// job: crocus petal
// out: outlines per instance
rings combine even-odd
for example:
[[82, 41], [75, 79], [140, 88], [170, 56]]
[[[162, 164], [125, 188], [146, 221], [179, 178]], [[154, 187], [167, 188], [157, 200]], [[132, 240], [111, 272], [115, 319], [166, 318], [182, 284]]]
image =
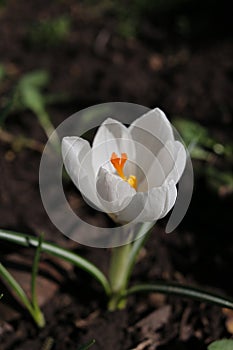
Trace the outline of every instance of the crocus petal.
[[163, 169], [165, 174], [165, 178], [163, 177], [162, 176], [159, 180], [158, 178], [159, 185], [163, 184], [164, 181], [168, 181], [173, 180], [176, 184], [179, 180], [184, 170], [186, 162], [186, 152], [184, 147], [181, 142], [177, 141], [173, 142], [172, 141], [168, 141], [158, 155], [158, 160], [160, 163]]
[[[176, 196], [176, 189], [173, 181], [165, 184], [162, 187], [153, 188], [147, 192], [137, 192], [132, 199], [130, 203], [124, 210], [116, 214], [115, 220], [120, 223], [124, 223], [132, 221], [136, 223], [141, 222], [151, 222], [157, 220], [166, 214], [171, 205], [174, 201]], [[172, 192], [172, 196], [168, 194]]]
[[85, 140], [79, 137], [64, 137], [62, 141], [62, 155], [64, 164], [67, 172], [76, 186], [84, 196], [96, 206], [98, 206], [98, 200], [96, 195], [95, 186], [94, 174], [91, 163], [90, 161], [86, 161], [91, 150], [89, 143]]
[[[151, 160], [151, 165], [148, 171], [144, 175], [144, 176], [138, 186], [138, 192], [145, 192], [153, 188], [154, 187], [160, 187], [163, 183], [166, 177], [166, 175], [162, 166], [160, 162], [157, 157], [153, 156]], [[163, 179], [163, 181], [160, 180]]]
[[105, 211], [109, 213], [113, 213], [118, 212], [124, 209], [130, 202], [132, 198], [136, 192], [134, 188], [133, 188], [125, 181], [118, 176], [110, 172], [105, 167], [100, 167], [97, 177], [96, 188], [99, 200], [101, 204]]
[[169, 140], [174, 140], [173, 130], [172, 129], [171, 124], [164, 113], [158, 108], [155, 108], [137, 119], [129, 126], [129, 131], [132, 136], [133, 140], [143, 144], [156, 155], [163, 145]]
[[[165, 144], [169, 140], [174, 140], [173, 130], [169, 121], [163, 112], [159, 108], [155, 108], [134, 121], [129, 127], [129, 131], [132, 137], [137, 143], [142, 144], [150, 151], [156, 156], [160, 150]], [[150, 168], [152, 163], [150, 159], [144, 155], [143, 159], [144, 163], [143, 170], [146, 174]], [[141, 158], [140, 149], [136, 147], [136, 159]]]
[[92, 162], [94, 170], [96, 174], [101, 166], [105, 165], [105, 169], [106, 168], [113, 172], [114, 170], [113, 166], [109, 161], [113, 152], [120, 156], [122, 152], [127, 154], [129, 160], [126, 165], [126, 168], [129, 168], [128, 172], [133, 173], [134, 167], [133, 163], [135, 159], [135, 153], [134, 144], [131, 136], [127, 128], [123, 124], [118, 121], [111, 118], [108, 118], [102, 123], [97, 132], [94, 139], [92, 149], [92, 153], [93, 157]]
[[167, 215], [167, 213], [171, 210], [175, 203], [177, 196], [177, 189], [173, 180], [171, 180], [168, 185], [167, 190], [168, 188], [167, 193], [164, 209], [162, 213], [161, 214], [160, 218], [162, 218]]

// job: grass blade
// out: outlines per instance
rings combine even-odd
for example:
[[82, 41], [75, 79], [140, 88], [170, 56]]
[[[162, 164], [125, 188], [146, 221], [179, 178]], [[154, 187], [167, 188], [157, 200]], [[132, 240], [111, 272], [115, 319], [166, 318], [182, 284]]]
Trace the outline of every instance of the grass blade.
[[[91, 263], [87, 260], [72, 252], [66, 249], [60, 247], [54, 244], [46, 242], [42, 242], [41, 246], [41, 250], [50, 254], [56, 256], [65, 260], [84, 270], [90, 274], [101, 284], [105, 291], [108, 296], [111, 291], [110, 284], [105, 276], [95, 265]], [[38, 238], [24, 234], [0, 229], [0, 238], [20, 245], [28, 247], [30, 246], [37, 247], [39, 243]]]
[[86, 344], [78, 348], [78, 350], [88, 350], [95, 342], [94, 338], [93, 340], [92, 340]]
[[200, 301], [205, 302], [211, 303], [225, 308], [233, 309], [233, 300], [218, 295], [201, 289], [183, 285], [175, 283], [161, 282], [157, 282], [153, 284], [144, 284], [136, 285], [128, 289], [123, 296], [124, 297], [132, 294], [139, 293], [152, 292], [156, 292], [166, 294], [175, 295], [192, 299]]
[[9, 285], [11, 289], [15, 291], [16, 294], [22, 303], [26, 307], [33, 317], [34, 319], [33, 309], [29, 300], [27, 296], [24, 291], [18, 283], [14, 278], [2, 264], [1, 262], [0, 265], [0, 274], [3, 280]]
[[45, 325], [45, 321], [44, 316], [40, 309], [38, 302], [36, 290], [36, 280], [38, 273], [40, 256], [41, 252], [41, 246], [43, 241], [43, 237], [42, 234], [39, 238], [38, 242], [38, 246], [36, 247], [36, 251], [34, 259], [32, 268], [31, 281], [31, 290], [32, 306], [40, 327], [44, 327]]

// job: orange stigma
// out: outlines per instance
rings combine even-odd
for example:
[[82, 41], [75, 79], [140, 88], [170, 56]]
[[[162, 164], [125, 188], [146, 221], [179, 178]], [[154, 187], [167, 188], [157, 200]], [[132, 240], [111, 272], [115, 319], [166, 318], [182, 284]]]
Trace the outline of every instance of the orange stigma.
[[113, 152], [110, 160], [112, 164], [116, 170], [118, 174], [123, 180], [128, 182], [130, 186], [134, 188], [135, 190], [137, 187], [137, 181], [136, 176], [132, 175], [131, 174], [127, 180], [127, 178], [124, 174], [123, 168], [128, 158], [126, 153], [121, 153], [121, 157], [117, 156], [118, 155], [114, 152]]

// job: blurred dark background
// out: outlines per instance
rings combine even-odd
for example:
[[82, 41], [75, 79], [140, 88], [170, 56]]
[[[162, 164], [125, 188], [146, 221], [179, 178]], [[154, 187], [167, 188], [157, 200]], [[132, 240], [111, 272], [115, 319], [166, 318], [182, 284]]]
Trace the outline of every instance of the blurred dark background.
[[[0, 44], [1, 76], [6, 78], [1, 84], [1, 93], [11, 92], [12, 88], [25, 73], [44, 69], [51, 78], [45, 87], [49, 93], [63, 95], [55, 101], [59, 112], [64, 101], [65, 107], [61, 114], [63, 118], [85, 106], [105, 101], [124, 101], [137, 103], [151, 107], [159, 106], [172, 117], [177, 115], [188, 118], [226, 127], [231, 123], [232, 101], [232, 33], [231, 14], [228, 1], [189, 1], [185, 0], [129, 1], [65, 1], [59, 0], [50, 2], [42, 1], [0, 1], [1, 39]], [[53, 112], [54, 119], [59, 114]], [[1, 99], [1, 106], [5, 101]]]

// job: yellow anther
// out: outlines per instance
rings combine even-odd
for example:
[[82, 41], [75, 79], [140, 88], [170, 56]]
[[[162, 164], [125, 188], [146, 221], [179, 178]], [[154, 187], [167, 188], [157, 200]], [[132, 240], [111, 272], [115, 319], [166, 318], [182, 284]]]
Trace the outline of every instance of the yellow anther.
[[132, 175], [129, 176], [129, 178], [125, 177], [123, 169], [125, 164], [128, 158], [126, 153], [122, 153], [120, 158], [115, 152], [113, 152], [110, 160], [112, 164], [116, 170], [118, 174], [123, 180], [128, 182], [130, 186], [134, 188], [135, 189], [137, 189], [137, 180], [136, 176]]
[[127, 182], [131, 185], [129, 186], [133, 187], [136, 191], [137, 187], [137, 180], [136, 176], [132, 175], [130, 175], [128, 179], [127, 178]]

